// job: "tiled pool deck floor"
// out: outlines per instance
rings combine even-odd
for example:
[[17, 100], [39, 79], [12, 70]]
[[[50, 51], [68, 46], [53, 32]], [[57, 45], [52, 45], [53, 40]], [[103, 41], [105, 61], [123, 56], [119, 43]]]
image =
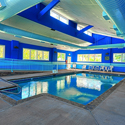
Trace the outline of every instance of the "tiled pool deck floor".
[[100, 103], [97, 107], [90, 111], [68, 103], [47, 96], [43, 96], [39, 97], [33, 99], [19, 104], [14, 106], [11, 105], [7, 102], [0, 98], [0, 124], [3, 125], [29, 125], [27, 124], [34, 125], [125, 125], [125, 84], [124, 80], [108, 97]]

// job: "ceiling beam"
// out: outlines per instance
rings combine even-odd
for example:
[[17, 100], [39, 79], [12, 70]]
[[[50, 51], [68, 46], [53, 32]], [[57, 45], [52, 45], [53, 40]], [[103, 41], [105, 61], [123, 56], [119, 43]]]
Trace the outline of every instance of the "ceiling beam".
[[90, 25], [88, 25], [88, 26], [77, 32], [77, 36], [81, 34], [94, 26]]
[[49, 11], [61, 1], [59, 0], [54, 0], [48, 4], [44, 9], [42, 9], [38, 15], [38, 19], [40, 20], [41, 19], [43, 15]]

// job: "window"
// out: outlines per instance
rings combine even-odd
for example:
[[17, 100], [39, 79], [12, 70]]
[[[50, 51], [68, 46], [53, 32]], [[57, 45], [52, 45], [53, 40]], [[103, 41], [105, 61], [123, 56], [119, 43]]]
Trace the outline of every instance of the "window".
[[52, 11], [50, 11], [50, 16], [51, 16], [59, 20], [59, 15]]
[[80, 31], [82, 28], [83, 27], [77, 26], [77, 30]]
[[65, 18], [60, 16], [60, 21], [68, 25], [68, 19]]
[[89, 61], [90, 61], [94, 62], [95, 60], [95, 56], [96, 55], [93, 54], [89, 55]]
[[43, 56], [42, 51], [38, 51], [38, 60], [42, 60]]
[[[77, 30], [79, 30], [79, 31], [83, 29], [84, 27], [77, 25]], [[92, 36], [92, 33], [88, 31], [85, 31], [84, 33], [90, 36]]]
[[101, 62], [101, 54], [96, 54], [95, 57], [95, 62]]
[[83, 61], [88, 61], [88, 57], [90, 56], [86, 55], [83, 55]]
[[37, 55], [36, 57], [37, 51], [35, 50], [31, 50], [31, 60], [37, 60]]
[[23, 59], [30, 59], [30, 50], [28, 49], [23, 49]]
[[4, 58], [5, 56], [5, 46], [4, 45], [0, 45], [0, 58]]
[[49, 52], [44, 51], [43, 54], [44, 52], [44, 60], [49, 60]]
[[125, 53], [114, 53], [113, 56], [113, 62], [125, 62]]
[[80, 55], [79, 53], [78, 57], [78, 61], [82, 61], [83, 59], [83, 55]]
[[48, 51], [44, 51], [29, 49], [25, 49], [24, 47], [23, 52], [23, 59], [30, 60], [49, 60], [49, 52]]
[[57, 58], [58, 61], [65, 61], [65, 53], [58, 53]]
[[101, 62], [102, 54], [78, 54], [77, 56], [78, 60], [77, 58], [78, 61], [83, 61], [96, 62]]
[[50, 12], [50, 16], [54, 17], [55, 18], [68, 25], [69, 24], [69, 20], [62, 16], [58, 14], [52, 10]]

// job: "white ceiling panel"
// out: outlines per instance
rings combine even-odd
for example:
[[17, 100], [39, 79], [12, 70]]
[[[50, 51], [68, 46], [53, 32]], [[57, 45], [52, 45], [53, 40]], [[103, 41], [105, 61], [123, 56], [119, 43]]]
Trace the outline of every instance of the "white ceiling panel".
[[[89, 31], [92, 31], [94, 33], [98, 33], [115, 37], [117, 37], [116, 34], [115, 30], [113, 28], [113, 23], [110, 21], [106, 21], [102, 16], [102, 12], [103, 12], [99, 5], [97, 4], [95, 0], [60, 0], [60, 4], [59, 2], [53, 9], [57, 12], [71, 20], [75, 22], [84, 26], [91, 25], [95, 26]], [[53, 0], [47, 0], [41, 3], [43, 3], [43, 4], [47, 5]]]

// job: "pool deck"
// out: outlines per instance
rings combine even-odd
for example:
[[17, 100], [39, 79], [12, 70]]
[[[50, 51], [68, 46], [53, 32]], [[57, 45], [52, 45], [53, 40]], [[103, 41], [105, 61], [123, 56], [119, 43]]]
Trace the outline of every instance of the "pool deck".
[[[95, 108], [92, 111], [84, 109], [57, 99], [46, 96], [41, 96], [19, 104], [17, 105], [12, 105], [7, 102], [0, 97], [0, 124], [3, 125], [18, 125], [16, 124], [23, 125], [29, 125], [27, 124], [34, 125], [125, 125], [125, 79], [119, 87], [118, 87], [104, 100]], [[33, 74], [20, 75], [1, 77], [7, 80], [14, 79], [27, 78], [27, 76], [28, 75], [28, 77], [33, 77], [44, 74], [44, 75], [47, 73], [37, 73]], [[65, 71], [60, 71], [63, 72], [67, 72]]]
[[11, 105], [6, 102], [0, 98], [0, 124], [3, 125], [18, 125], [16, 124], [23, 125], [29, 125], [27, 124], [34, 125], [124, 125], [125, 123], [125, 83], [123, 83], [112, 93], [94, 109], [95, 110], [90, 111], [73, 105], [50, 97], [44, 96], [39, 97], [14, 106]]

